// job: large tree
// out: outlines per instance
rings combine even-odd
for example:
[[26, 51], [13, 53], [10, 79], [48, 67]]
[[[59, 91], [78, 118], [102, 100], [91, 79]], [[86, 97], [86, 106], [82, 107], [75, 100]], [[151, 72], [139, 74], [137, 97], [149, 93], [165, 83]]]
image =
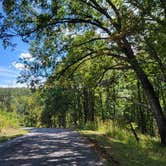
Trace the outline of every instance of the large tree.
[[[153, 86], [146, 73], [143, 66], [148, 65], [144, 60], [144, 56], [141, 53], [144, 45], [150, 45], [147, 41], [156, 30], [150, 29], [151, 26], [162, 26], [162, 30], [166, 22], [165, 19], [165, 2], [158, 0], [133, 1], [113, 0], [65, 0], [61, 1], [53, 0], [39, 0], [41, 1], [33, 0], [3, 0], [3, 7], [6, 13], [6, 15], [1, 16], [1, 29], [0, 36], [3, 40], [4, 46], [10, 45], [10, 39], [14, 36], [18, 35], [22, 37], [24, 41], [31, 41], [35, 39], [38, 41], [38, 49], [43, 47], [47, 48], [44, 53], [41, 52], [35, 57], [39, 60], [42, 56], [42, 61], [39, 68], [47, 62], [52, 60], [52, 56], [56, 57], [60, 56], [57, 60], [58, 62], [66, 56], [72, 53], [72, 57], [71, 60], [66, 62], [66, 70], [75, 63], [84, 61], [88, 58], [94, 58], [102, 56], [108, 56], [120, 62], [127, 63], [135, 72], [142, 85], [147, 97], [157, 124], [162, 144], [166, 145], [166, 122], [160, 103]], [[55, 51], [50, 56], [49, 51]], [[47, 60], [43, 61], [45, 56]], [[160, 60], [161, 56], [158, 60], [160, 64]], [[47, 56], [49, 54], [49, 59]]]

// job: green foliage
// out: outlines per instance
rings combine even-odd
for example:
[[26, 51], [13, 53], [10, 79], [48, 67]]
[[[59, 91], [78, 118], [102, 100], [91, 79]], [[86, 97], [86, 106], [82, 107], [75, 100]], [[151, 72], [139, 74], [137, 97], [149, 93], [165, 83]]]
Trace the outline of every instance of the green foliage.
[[41, 123], [40, 122], [40, 116], [42, 109], [42, 102], [41, 100], [38, 92], [34, 93], [31, 93], [30, 89], [24, 88], [0, 88], [0, 109], [4, 112], [2, 113], [17, 115], [17, 119], [19, 120], [20, 125], [27, 126], [34, 126], [39, 127]]
[[[5, 98], [0, 108], [5, 109], [7, 105], [7, 111], [11, 111], [16, 109], [22, 119], [22, 123], [29, 126], [41, 126], [42, 124], [48, 127], [57, 127], [81, 126], [84, 128], [94, 128], [98, 127], [90, 123], [96, 123], [97, 119], [104, 121], [110, 120], [117, 121], [120, 126], [124, 126], [129, 129], [133, 127], [133, 132], [139, 131], [143, 134], [149, 134], [153, 136], [160, 134], [162, 142], [166, 145], [166, 122], [165, 118], [166, 112], [166, 95], [165, 91], [166, 81], [165, 77], [166, 69], [165, 46], [166, 18], [165, 5], [163, 1], [149, 0], [142, 1], [130, 0], [125, 1], [121, 0], [116, 0], [112, 1], [92, 0], [87, 1], [83, 0], [47, 1], [35, 1], [31, 0], [23, 1], [11, 1], [3, 0], [3, 4], [6, 14], [2, 16], [0, 37], [3, 41], [5, 46], [10, 44], [10, 37], [13, 37], [12, 32], [22, 37], [24, 41], [28, 41], [31, 43], [30, 52], [32, 56], [32, 60], [24, 58], [20, 60], [26, 67], [26, 70], [22, 71], [19, 80], [21, 83], [25, 82], [33, 88], [40, 86], [42, 93], [28, 96], [19, 97], [18, 101], [12, 96]], [[119, 140], [125, 133], [122, 132], [118, 134], [116, 129], [110, 133], [117, 136]], [[47, 81], [41, 86], [43, 79]], [[11, 100], [15, 104], [9, 104]]]
[[27, 133], [28, 132], [19, 128], [7, 128], [1, 132], [0, 133], [0, 143], [3, 143], [4, 142], [12, 139], [23, 135]]
[[0, 111], [0, 132], [1, 132], [6, 129], [11, 128], [18, 128], [19, 126], [19, 121], [17, 117], [16, 112], [8, 112], [1, 110]]
[[79, 126], [79, 129], [84, 130], [94, 130], [94, 131], [98, 129], [98, 124], [97, 123], [87, 122], [87, 123]]
[[119, 128], [118, 125], [113, 122], [109, 121], [104, 123], [99, 121], [98, 126], [98, 130], [94, 131], [88, 130], [81, 130], [80, 132], [89, 139], [96, 144], [97, 148], [102, 151], [103, 155], [107, 158], [110, 163], [115, 163], [116, 166], [117, 162], [119, 165], [132, 166], [137, 166], [141, 165], [146, 166], [151, 166], [159, 165], [163, 166], [166, 162], [166, 155], [165, 157], [166, 148], [162, 147], [159, 143], [159, 139], [158, 137], [154, 138], [140, 134], [139, 135], [140, 139], [139, 143], [135, 141], [135, 139], [131, 133], [123, 128]]
[[42, 113], [43, 107], [42, 102], [39, 94], [36, 92], [37, 93], [33, 93], [29, 96], [23, 96], [20, 100], [20, 104], [17, 108], [17, 112], [20, 119], [21, 124], [25, 126], [36, 127], [40, 127], [41, 123], [40, 121], [41, 115], [41, 111]]

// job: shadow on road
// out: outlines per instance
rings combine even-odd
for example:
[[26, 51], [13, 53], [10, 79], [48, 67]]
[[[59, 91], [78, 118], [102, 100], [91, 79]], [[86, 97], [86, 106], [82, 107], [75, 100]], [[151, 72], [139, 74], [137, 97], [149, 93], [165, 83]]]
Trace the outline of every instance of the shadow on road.
[[102, 161], [100, 161], [96, 154], [93, 150], [90, 145], [86, 144], [79, 134], [75, 132], [69, 130], [59, 129], [34, 129], [31, 133], [24, 137], [12, 142], [9, 146], [4, 146], [0, 148], [0, 166], [38, 166], [42, 165], [51, 166], [69, 165], [78, 166], [76, 165], [83, 166], [89, 165], [91, 166], [100, 165], [104, 165]]

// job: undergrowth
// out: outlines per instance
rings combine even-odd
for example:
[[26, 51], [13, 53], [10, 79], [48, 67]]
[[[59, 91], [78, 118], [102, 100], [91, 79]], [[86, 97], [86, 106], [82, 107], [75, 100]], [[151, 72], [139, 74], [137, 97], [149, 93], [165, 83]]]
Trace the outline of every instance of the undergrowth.
[[19, 124], [19, 121], [18, 120], [15, 112], [11, 112], [1, 111], [0, 109], [0, 133], [7, 129], [14, 128], [18, 128]]
[[[110, 165], [114, 164], [110, 162], [112, 161], [115, 165], [130, 166], [166, 166], [166, 147], [161, 147], [159, 137], [151, 137], [147, 135], [138, 134], [140, 140], [138, 143], [130, 131], [118, 126], [119, 125], [115, 122], [109, 121], [105, 122], [98, 122], [93, 128], [93, 124], [87, 126], [85, 130], [81, 130], [81, 133], [93, 142], [95, 142], [106, 154], [108, 161], [109, 159]], [[88, 129], [88, 126], [90, 126], [90, 129]]]
[[0, 111], [0, 143], [2, 143], [9, 140], [14, 138], [17, 137], [21, 136], [27, 133], [28, 132], [19, 128], [19, 121], [15, 112], [12, 112]]

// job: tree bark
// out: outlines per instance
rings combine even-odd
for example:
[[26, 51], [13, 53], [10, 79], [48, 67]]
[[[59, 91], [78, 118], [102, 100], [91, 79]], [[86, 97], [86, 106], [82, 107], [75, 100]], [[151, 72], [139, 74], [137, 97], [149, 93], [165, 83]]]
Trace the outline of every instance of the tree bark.
[[102, 93], [100, 90], [99, 92], [99, 102], [100, 106], [101, 114], [102, 121], [106, 120], [105, 119], [103, 107]]
[[161, 145], [162, 144], [166, 146], [166, 120], [163, 113], [162, 108], [161, 108], [159, 100], [156, 94], [152, 85], [147, 76], [140, 66], [134, 54], [133, 50], [132, 50], [130, 45], [126, 39], [123, 39], [123, 43], [121, 46], [122, 49], [126, 55], [128, 59], [128, 61], [131, 65], [134, 70], [135, 71], [138, 78], [141, 82], [146, 95], [151, 107], [151, 109], [153, 113], [155, 119], [157, 123], [159, 133], [161, 141]]
[[[139, 110], [138, 114], [140, 115], [138, 117], [139, 121], [138, 119], [139, 123], [138, 121], [139, 126], [141, 129], [141, 133], [143, 134], [147, 133], [146, 124], [146, 120], [143, 109], [141, 105], [138, 105], [138, 112]], [[140, 82], [138, 80], [137, 82], [137, 89], [138, 99], [139, 103], [142, 103], [141, 94]]]
[[85, 88], [83, 88], [83, 103], [84, 117], [84, 123], [86, 124], [88, 120], [88, 96], [87, 89]]
[[94, 93], [92, 88], [83, 88], [83, 92], [84, 100], [83, 98], [84, 102], [83, 100], [84, 114], [84, 118], [85, 124], [88, 120], [90, 122], [94, 122], [94, 111], [95, 113], [94, 106], [95, 105], [94, 101], [95, 103], [94, 98]]
[[139, 142], [139, 138], [132, 124], [132, 122], [129, 122], [130, 127], [133, 134], [137, 142]]
[[94, 91], [91, 87], [90, 89], [90, 93], [89, 91], [90, 95], [90, 99], [89, 97], [90, 104], [89, 102], [90, 112], [89, 110], [90, 116], [90, 121], [93, 122], [94, 122], [95, 118], [94, 119], [95, 113], [95, 107], [94, 109], [95, 104]]

